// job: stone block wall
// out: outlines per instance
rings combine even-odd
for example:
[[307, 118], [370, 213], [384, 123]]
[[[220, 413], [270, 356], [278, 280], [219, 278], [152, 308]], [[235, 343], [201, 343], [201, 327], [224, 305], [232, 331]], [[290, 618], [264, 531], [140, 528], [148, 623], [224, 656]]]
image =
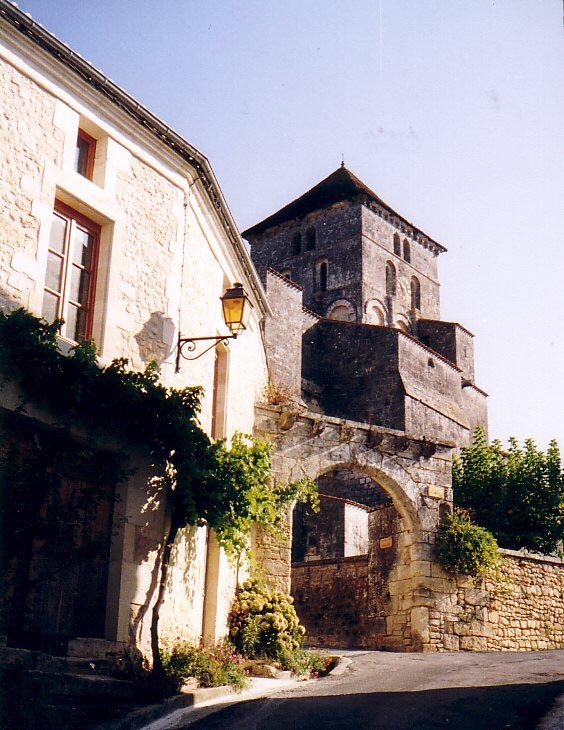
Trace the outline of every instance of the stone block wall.
[[417, 323], [418, 335], [423, 343], [443, 356], [462, 370], [466, 378], [473, 382], [475, 377], [473, 342], [473, 335], [467, 330], [456, 323], [427, 319], [419, 319]]
[[564, 561], [560, 559], [525, 554], [504, 550], [498, 578], [476, 581], [458, 579], [454, 611], [458, 621], [452, 626], [453, 633], [452, 646], [460, 649], [510, 651], [564, 648]]
[[[331, 207], [310, 213], [303, 218], [287, 222], [257, 235], [249, 236], [252, 260], [256, 267], [270, 266], [284, 273], [304, 290], [304, 305], [324, 316], [332, 301], [343, 298], [356, 301], [361, 299], [360, 274], [362, 269], [361, 254], [358, 245], [361, 227], [361, 205], [349, 206], [339, 203]], [[327, 292], [321, 292], [316, 289], [316, 263], [321, 259], [328, 261]], [[315, 249], [308, 251], [306, 244], [308, 228], [314, 228], [316, 233]], [[293, 254], [293, 237], [299, 233], [302, 238], [301, 254]]]
[[306, 628], [306, 643], [310, 645], [367, 648], [371, 646], [371, 638], [367, 633], [367, 627], [370, 623], [370, 611], [368, 595], [368, 556], [364, 555], [331, 560], [319, 560], [313, 563], [301, 563], [293, 565], [291, 591], [294, 598], [295, 607], [301, 622]]
[[282, 402], [301, 399], [302, 341], [302, 321], [303, 317], [302, 298], [302, 289], [297, 285], [272, 269], [263, 268], [260, 272], [272, 314], [266, 316], [264, 325], [269, 381], [269, 389], [268, 398], [270, 402]]
[[[388, 216], [372, 202], [362, 208], [363, 262], [363, 301], [367, 302], [374, 298], [382, 300], [385, 294], [385, 267], [387, 261], [393, 262], [397, 275], [397, 293], [393, 301], [395, 313], [407, 316], [411, 307], [410, 281], [412, 276], [416, 275], [421, 284], [421, 313], [427, 317], [440, 317], [439, 289], [437, 265], [437, 254], [424, 244], [424, 239], [392, 217]], [[406, 239], [410, 245], [411, 258], [409, 262], [394, 252], [394, 233], [400, 236], [403, 255], [403, 243]]]

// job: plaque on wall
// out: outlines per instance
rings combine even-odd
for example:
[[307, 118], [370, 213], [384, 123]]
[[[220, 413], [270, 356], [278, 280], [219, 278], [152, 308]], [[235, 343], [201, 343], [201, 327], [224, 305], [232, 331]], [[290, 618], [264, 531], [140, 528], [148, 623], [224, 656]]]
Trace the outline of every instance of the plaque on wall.
[[428, 496], [438, 499], [444, 499], [444, 489], [443, 487], [431, 486], [432, 485], [428, 486]]

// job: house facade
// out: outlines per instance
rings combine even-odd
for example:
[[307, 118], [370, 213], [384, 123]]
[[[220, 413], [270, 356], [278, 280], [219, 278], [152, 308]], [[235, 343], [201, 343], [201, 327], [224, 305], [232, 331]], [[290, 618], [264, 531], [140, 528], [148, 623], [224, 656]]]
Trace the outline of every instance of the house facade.
[[[117, 358], [127, 358], [130, 367], [141, 371], [151, 362], [157, 362], [165, 386], [203, 385], [201, 425], [212, 438], [228, 438], [236, 431], [253, 432], [254, 405], [266, 385], [266, 360], [259, 325], [269, 305], [207, 158], [12, 3], [0, 0], [0, 306], [5, 313], [22, 307], [50, 321], [64, 318], [59, 342], [63, 351], [85, 337], [94, 339], [102, 366]], [[139, 455], [129, 454], [127, 480], [109, 486], [95, 518], [106, 537], [84, 564], [65, 565], [56, 573], [42, 575], [39, 536], [29, 536], [28, 560], [14, 556], [30, 579], [14, 614], [6, 620], [8, 641], [40, 648], [64, 649], [66, 639], [83, 636], [148, 646], [151, 610], [156, 597], [156, 577], [168, 512], [150, 508], [149, 467]], [[204, 527], [186, 530], [178, 541], [162, 617], [163, 634], [191, 640], [223, 636], [237, 575]], [[237, 281], [242, 284], [253, 308], [248, 326], [240, 338], [222, 342], [197, 359], [176, 361], [178, 338], [228, 335], [219, 298]], [[5, 382], [0, 393], [4, 443], [17, 440], [31, 456], [39, 437], [62, 426], [53, 417], [27, 405], [21, 410], [22, 396]], [[64, 502], [64, 484], [57, 498]]]

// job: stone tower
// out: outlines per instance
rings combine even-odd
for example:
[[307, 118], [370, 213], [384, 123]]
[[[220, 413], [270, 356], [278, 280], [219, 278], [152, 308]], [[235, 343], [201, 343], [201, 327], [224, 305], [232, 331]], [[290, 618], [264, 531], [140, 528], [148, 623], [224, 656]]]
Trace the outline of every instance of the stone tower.
[[421, 319], [438, 319], [440, 315], [437, 256], [446, 249], [395, 212], [343, 165], [299, 198], [268, 218], [249, 229], [243, 234], [251, 243], [253, 260], [257, 266], [269, 265], [303, 288], [304, 305], [323, 317], [338, 320], [397, 327], [414, 335], [418, 334], [417, 321]]
[[[242, 233], [251, 245], [251, 258], [262, 274], [274, 317], [266, 323], [267, 354], [271, 380], [326, 415], [383, 426], [416, 436], [447, 439], [457, 446], [468, 444], [475, 426], [487, 426], [485, 393], [475, 385], [473, 335], [458, 323], [441, 321], [437, 259], [446, 249], [390, 207], [343, 165], [293, 202]], [[299, 293], [306, 313], [288, 305]]]

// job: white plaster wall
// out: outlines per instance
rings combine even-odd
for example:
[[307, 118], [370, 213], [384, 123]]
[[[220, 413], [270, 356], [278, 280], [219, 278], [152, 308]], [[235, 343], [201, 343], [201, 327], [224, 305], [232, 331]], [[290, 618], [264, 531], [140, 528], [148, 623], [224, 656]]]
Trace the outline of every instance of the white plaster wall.
[[[209, 432], [212, 418], [213, 350], [194, 362], [182, 361], [180, 373], [174, 373], [175, 347], [179, 331], [187, 337], [226, 334], [219, 298], [234, 281], [241, 281], [249, 293], [253, 290], [248, 266], [192, 167], [86, 84], [8, 27], [0, 43], [0, 307], [11, 309], [21, 305], [40, 315], [51, 217], [56, 198], [98, 222], [102, 228], [93, 333], [103, 364], [116, 357], [128, 357], [131, 367], [142, 369], [153, 358], [161, 365], [162, 378], [168, 386], [202, 385], [205, 391], [201, 416], [202, 427]], [[146, 514], [147, 487], [138, 474], [123, 491], [122, 520], [113, 546], [108, 638], [127, 640], [139, 606], [152, 603], [155, 563], [162, 545], [164, 522], [162, 514]], [[253, 432], [254, 404], [267, 382], [266, 362], [258, 323], [265, 312], [256, 295], [249, 329], [229, 345], [225, 435], [231, 436], [234, 431]], [[202, 624], [206, 547], [203, 531], [192, 529], [178, 539], [167, 601], [162, 612], [163, 625], [169, 634], [198, 638]], [[93, 182], [85, 179], [71, 169], [78, 126], [98, 139]], [[222, 556], [220, 562], [220, 592], [217, 634], [222, 633], [234, 586], [234, 570]], [[144, 644], [147, 640], [146, 628], [139, 626]]]

